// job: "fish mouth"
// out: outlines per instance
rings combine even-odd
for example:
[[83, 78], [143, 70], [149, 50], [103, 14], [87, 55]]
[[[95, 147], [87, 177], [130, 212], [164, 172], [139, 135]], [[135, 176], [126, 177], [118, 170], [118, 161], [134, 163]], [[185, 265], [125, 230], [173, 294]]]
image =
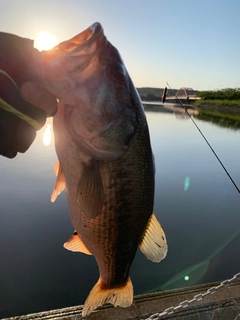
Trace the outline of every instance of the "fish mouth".
[[[58, 45], [47, 51], [42, 51], [41, 54], [43, 62], [43, 67], [36, 71], [36, 77], [46, 89], [49, 91], [60, 100], [63, 88], [69, 92], [69, 86], [74, 87], [74, 80], [70, 81], [67, 77], [73, 77], [74, 75], [78, 75], [85, 71], [94, 58], [99, 55], [103, 47], [106, 46], [107, 40], [104, 34], [104, 31], [100, 23], [96, 22], [82, 32], [70, 39], [60, 43]], [[91, 76], [91, 72], [95, 71], [95, 66], [89, 69], [90, 74], [86, 73], [84, 79]], [[67, 102], [69, 105], [69, 101], [64, 101]]]
[[77, 35], [70, 39], [60, 43], [56, 46], [49, 50], [41, 52], [44, 61], [49, 62], [56, 58], [70, 53], [74, 55], [80, 51], [84, 50], [85, 54], [91, 53], [97, 49], [101, 48], [107, 41], [102, 27], [99, 22], [96, 22], [88, 28]]

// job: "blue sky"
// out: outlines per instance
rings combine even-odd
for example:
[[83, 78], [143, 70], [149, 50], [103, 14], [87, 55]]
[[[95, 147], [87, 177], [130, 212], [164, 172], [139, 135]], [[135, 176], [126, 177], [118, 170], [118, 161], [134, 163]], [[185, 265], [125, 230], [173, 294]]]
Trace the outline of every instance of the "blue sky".
[[40, 31], [46, 31], [53, 35], [60, 41], [70, 38], [85, 29], [93, 23], [97, 21], [101, 23], [109, 40], [118, 48], [136, 87], [164, 87], [167, 80], [172, 88], [187, 86], [200, 90], [209, 89], [220, 89], [228, 87], [240, 87], [240, 0], [234, 0], [129, 0], [10, 0], [0, 0], [1, 15], [0, 24], [0, 31], [8, 32], [35, 39]]

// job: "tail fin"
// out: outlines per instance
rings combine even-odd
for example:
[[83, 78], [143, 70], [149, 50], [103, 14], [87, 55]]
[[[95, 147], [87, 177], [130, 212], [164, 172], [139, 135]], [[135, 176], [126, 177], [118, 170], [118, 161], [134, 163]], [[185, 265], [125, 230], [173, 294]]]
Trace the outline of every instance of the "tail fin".
[[111, 288], [107, 288], [102, 282], [101, 277], [96, 284], [92, 289], [90, 293], [85, 302], [82, 312], [83, 317], [89, 314], [95, 309], [100, 306], [106, 303], [110, 303], [115, 306], [128, 307], [132, 304], [133, 300], [133, 287], [130, 278], [128, 278], [127, 282], [123, 285], [117, 287]]

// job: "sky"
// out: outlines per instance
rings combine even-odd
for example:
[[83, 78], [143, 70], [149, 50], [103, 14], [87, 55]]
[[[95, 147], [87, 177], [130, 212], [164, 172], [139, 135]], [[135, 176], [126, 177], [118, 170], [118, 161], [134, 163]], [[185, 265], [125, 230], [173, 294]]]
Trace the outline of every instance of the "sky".
[[55, 36], [58, 42], [69, 39], [87, 28], [96, 21], [100, 22], [108, 39], [119, 51], [131, 77], [136, 87], [165, 87], [167, 81], [172, 88], [191, 87], [196, 90], [210, 90], [240, 87], [240, 0], [119, 0], [0, 0], [0, 31], [11, 33], [36, 40], [39, 33], [43, 31]]

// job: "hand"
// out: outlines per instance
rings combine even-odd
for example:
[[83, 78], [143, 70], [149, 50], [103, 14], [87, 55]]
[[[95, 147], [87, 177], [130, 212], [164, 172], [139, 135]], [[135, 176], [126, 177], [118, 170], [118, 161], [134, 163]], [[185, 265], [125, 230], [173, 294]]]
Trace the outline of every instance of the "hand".
[[36, 130], [40, 130], [46, 120], [46, 116], [51, 116], [57, 110], [57, 101], [50, 93], [37, 84], [37, 80], [34, 76], [36, 70], [41, 70], [43, 62], [40, 52], [33, 48], [33, 41], [8, 34], [0, 32], [0, 155], [12, 158], [16, 156], [18, 151], [22, 153], [26, 151], [34, 140], [36, 135]]
[[48, 117], [53, 116], [56, 114], [57, 110], [57, 102], [55, 97], [45, 89], [39, 85], [33, 82], [26, 82], [21, 85], [20, 89], [20, 93], [23, 99], [24, 99], [33, 105], [45, 111]]
[[[14, 158], [17, 154], [17, 152], [23, 153], [26, 152], [34, 140], [36, 136], [36, 130], [33, 126], [22, 120], [10, 113], [0, 109], [0, 155], [10, 158]], [[46, 90], [37, 84], [32, 82], [26, 82], [21, 85], [20, 89], [20, 93], [23, 99], [24, 99], [33, 105], [42, 110], [46, 113], [46, 116], [54, 116], [57, 111], [57, 102], [55, 98]], [[44, 122], [41, 123], [44, 125]]]

